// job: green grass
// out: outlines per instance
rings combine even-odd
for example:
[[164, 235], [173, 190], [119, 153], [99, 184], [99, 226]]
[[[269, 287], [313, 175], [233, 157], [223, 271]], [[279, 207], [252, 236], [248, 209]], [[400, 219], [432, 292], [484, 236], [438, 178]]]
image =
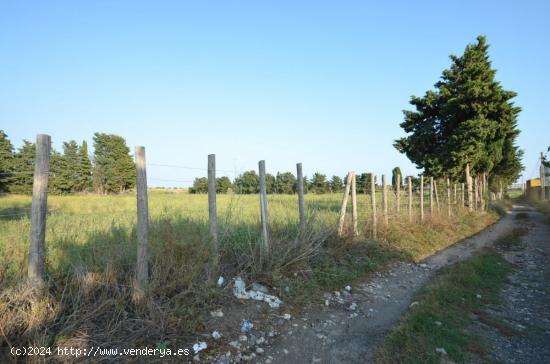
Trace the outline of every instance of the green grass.
[[[275, 288], [283, 300], [298, 307], [314, 302], [319, 293], [349, 284], [395, 260], [417, 260], [479, 231], [498, 219], [494, 213], [469, 213], [464, 210], [448, 219], [444, 205], [440, 215], [429, 217], [426, 198], [426, 222], [417, 224], [417, 210], [412, 224], [407, 221], [406, 198], [402, 198], [402, 215], [395, 214], [395, 197], [390, 193], [390, 225], [384, 228], [379, 216], [379, 240], [370, 240], [370, 200], [368, 195], [358, 195], [359, 236], [351, 237], [349, 215], [346, 224], [346, 235], [341, 238], [334, 233], [342, 199], [341, 194], [305, 195], [309, 227], [304, 233], [298, 230], [297, 196], [288, 195], [268, 195], [271, 247], [271, 256], [262, 266], [258, 264], [258, 242], [260, 238], [258, 195], [218, 195], [218, 212], [220, 239], [220, 271], [213, 271], [208, 235], [207, 196], [168, 191], [149, 191], [151, 265], [150, 294], [146, 306], [135, 306], [131, 298], [136, 254], [136, 199], [133, 193], [111, 196], [49, 196], [46, 238], [46, 261], [49, 295], [38, 302], [20, 284], [26, 277], [30, 224], [28, 215], [31, 199], [27, 196], [0, 196], [0, 215], [19, 214], [15, 216], [0, 216], [0, 324], [6, 338], [13, 344], [85, 345], [87, 340], [108, 345], [114, 338], [123, 337], [127, 346], [156, 343], [167, 340], [173, 343], [194, 337], [203, 327], [210, 309], [223, 304], [228, 298], [214, 285], [218, 275], [223, 274], [228, 279], [240, 274]], [[381, 211], [381, 196], [376, 197]], [[0, 345], [6, 340], [0, 335]]]
[[[506, 277], [513, 267], [494, 251], [486, 250], [480, 254], [442, 270], [422, 291], [417, 298], [419, 304], [411, 308], [398, 325], [386, 338], [376, 356], [376, 364], [395, 363], [442, 363], [442, 354], [436, 353], [436, 348], [444, 348], [451, 360], [460, 363], [469, 362], [472, 353], [483, 356], [486, 350], [481, 339], [467, 330], [473, 321], [472, 314], [476, 313], [485, 321], [506, 331], [506, 326], [486, 316], [483, 312], [484, 305], [498, 302], [501, 288], [505, 282]], [[519, 231], [506, 238], [502, 244], [507, 245], [519, 238]]]

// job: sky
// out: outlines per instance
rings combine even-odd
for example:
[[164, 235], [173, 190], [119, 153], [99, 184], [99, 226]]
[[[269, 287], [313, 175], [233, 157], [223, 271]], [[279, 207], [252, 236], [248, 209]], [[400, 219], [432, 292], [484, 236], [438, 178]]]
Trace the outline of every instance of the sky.
[[[218, 173], [230, 175], [258, 167], [258, 160], [265, 160], [268, 173], [295, 171], [295, 163], [302, 162], [306, 176], [315, 172], [343, 176], [349, 171], [391, 174], [392, 167], [399, 166], [405, 175], [418, 173], [412, 163], [392, 146], [394, 140], [405, 135], [399, 125], [412, 95], [422, 96], [450, 65], [449, 54], [459, 54], [481, 34], [488, 37], [491, 61], [504, 88], [518, 92], [515, 103], [523, 109], [519, 117], [519, 145], [524, 151], [525, 179], [537, 176], [537, 156], [550, 145], [550, 118], [547, 111], [550, 77], [548, 70], [550, 55], [550, 2], [546, 1], [233, 1], [126, 1], [108, 0], [86, 1], [5, 1], [0, 1], [0, 126], [18, 148], [24, 139], [34, 141], [38, 133], [50, 134], [54, 148], [61, 151], [63, 140], [87, 140], [91, 146], [94, 132], [114, 133], [125, 137], [132, 152], [135, 146], [146, 146], [149, 186], [188, 186], [195, 176], [204, 176], [208, 153], [216, 153]], [[164, 167], [159, 165], [194, 167], [198, 169]]]

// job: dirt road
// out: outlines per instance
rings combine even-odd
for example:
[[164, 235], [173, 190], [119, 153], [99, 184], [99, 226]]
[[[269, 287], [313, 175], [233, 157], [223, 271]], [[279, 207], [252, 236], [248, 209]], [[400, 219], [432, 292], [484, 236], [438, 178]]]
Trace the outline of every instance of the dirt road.
[[516, 206], [511, 212], [497, 223], [477, 235], [465, 240], [426, 259], [420, 264], [411, 264], [399, 263], [386, 272], [379, 274], [350, 292], [343, 290], [325, 297], [323, 308], [292, 320], [271, 347], [267, 348], [262, 356], [256, 358], [258, 363], [363, 363], [370, 362], [377, 347], [384, 337], [413, 302], [414, 295], [428, 280], [437, 269], [467, 257], [484, 246], [490, 245], [500, 237], [505, 235], [523, 222], [515, 217], [523, 207]]

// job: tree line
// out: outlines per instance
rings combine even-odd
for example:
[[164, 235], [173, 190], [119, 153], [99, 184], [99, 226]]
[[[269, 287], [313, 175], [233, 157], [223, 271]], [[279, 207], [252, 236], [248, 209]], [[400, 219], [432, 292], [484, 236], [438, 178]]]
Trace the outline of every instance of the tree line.
[[[216, 187], [217, 193], [226, 193], [230, 192], [242, 194], [252, 194], [259, 193], [259, 175], [253, 170], [243, 172], [232, 181], [226, 176], [220, 177], [216, 179]], [[327, 175], [317, 172], [312, 175], [311, 180], [304, 176], [303, 183], [305, 193], [314, 193], [318, 194], [343, 192], [347, 178], [335, 175], [328, 179]], [[297, 177], [291, 172], [278, 172], [275, 176], [266, 172], [266, 190], [268, 194], [293, 194], [297, 192]], [[357, 175], [356, 188], [358, 193], [370, 193], [371, 189], [371, 173], [362, 173]], [[207, 193], [208, 189], [208, 181], [206, 177], [195, 178], [192, 188], [189, 188], [189, 192], [193, 194], [200, 194]], [[397, 175], [399, 175], [403, 186], [405, 179], [401, 178], [401, 172], [399, 167], [395, 167], [392, 172], [392, 186], [396, 186], [397, 182]], [[412, 177], [413, 186], [417, 186], [419, 182], [418, 178]]]
[[[113, 134], [95, 133], [93, 138], [94, 152], [92, 156], [89, 155], [87, 142], [78, 143], [73, 140], [62, 143], [62, 152], [52, 149], [50, 155], [48, 189], [51, 194], [66, 194], [82, 192], [94, 192], [102, 194], [123, 192], [134, 187], [135, 183], [135, 166], [129, 149], [124, 138]], [[28, 194], [32, 193], [35, 153], [35, 144], [23, 139], [23, 145], [16, 150], [4, 131], [0, 129], [0, 192], [9, 193]]]

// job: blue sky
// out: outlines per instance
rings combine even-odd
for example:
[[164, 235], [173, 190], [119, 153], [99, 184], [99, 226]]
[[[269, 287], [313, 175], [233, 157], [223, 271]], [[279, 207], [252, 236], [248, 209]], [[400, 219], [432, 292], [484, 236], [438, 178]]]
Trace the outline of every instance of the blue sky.
[[[515, 102], [524, 109], [519, 118], [519, 146], [525, 150], [525, 178], [534, 176], [538, 154], [550, 144], [550, 123], [547, 109], [550, 79], [548, 71], [550, 27], [550, 2], [544, 1], [281, 1], [1, 1], [0, 7], [0, 129], [4, 129], [17, 147], [23, 138], [33, 140], [38, 133], [51, 134], [55, 149], [61, 150], [61, 143], [70, 139], [91, 141], [95, 131], [124, 135], [130, 147], [145, 145], [148, 163], [205, 167], [208, 153], [216, 153], [218, 168], [230, 171], [257, 169], [257, 161], [265, 158], [268, 172], [295, 170], [295, 162], [303, 162], [305, 175], [316, 171], [343, 176], [348, 170], [388, 173], [398, 164], [405, 174], [417, 173], [413, 165], [392, 147], [393, 140], [404, 135], [399, 126], [411, 95], [421, 95], [433, 86], [449, 63], [448, 54], [458, 54], [481, 33], [489, 38], [491, 59], [504, 88], [519, 92]], [[160, 179], [186, 181], [204, 173], [200, 171], [150, 166], [148, 170], [151, 185], [189, 185]]]

